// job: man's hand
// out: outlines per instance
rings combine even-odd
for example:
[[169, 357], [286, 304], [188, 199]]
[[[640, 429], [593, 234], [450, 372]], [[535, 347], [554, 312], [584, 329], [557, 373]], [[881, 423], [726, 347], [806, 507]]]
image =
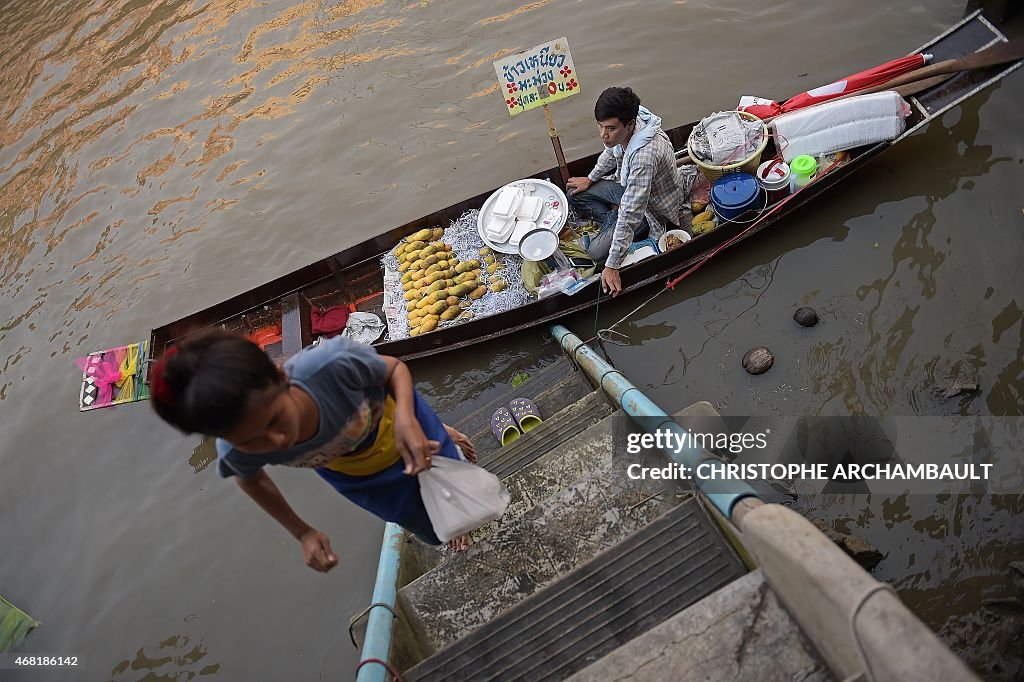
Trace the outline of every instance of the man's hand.
[[408, 475], [416, 475], [431, 467], [431, 458], [440, 451], [440, 442], [433, 440], [428, 440], [414, 414], [408, 415], [401, 415], [396, 412], [394, 426], [395, 445], [406, 466], [404, 473]]
[[593, 183], [588, 177], [572, 177], [567, 180], [566, 185], [569, 190], [570, 188], [570, 194], [574, 194], [585, 191], [590, 188]]
[[338, 564], [339, 560], [331, 547], [329, 539], [326, 535], [315, 529], [311, 528], [299, 537], [306, 565], [319, 572], [325, 573]]
[[618, 295], [622, 290], [621, 281], [619, 270], [615, 268], [605, 267], [602, 272], [601, 278], [603, 291], [610, 294], [614, 297]]

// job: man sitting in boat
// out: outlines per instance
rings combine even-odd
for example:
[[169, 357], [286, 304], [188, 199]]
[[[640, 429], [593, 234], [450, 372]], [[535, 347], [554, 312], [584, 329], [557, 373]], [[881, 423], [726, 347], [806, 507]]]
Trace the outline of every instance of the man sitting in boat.
[[[614, 296], [622, 290], [619, 270], [633, 241], [647, 233], [656, 239], [667, 229], [676, 229], [680, 196], [673, 146], [661, 126], [661, 118], [640, 105], [640, 98], [629, 88], [611, 87], [602, 92], [594, 107], [600, 138], [605, 147], [594, 168], [587, 177], [571, 177], [567, 184], [571, 192], [569, 202], [578, 215], [594, 220], [600, 228], [599, 234], [584, 244], [593, 260], [606, 264], [602, 273], [602, 288]], [[602, 179], [614, 170], [614, 179]]]

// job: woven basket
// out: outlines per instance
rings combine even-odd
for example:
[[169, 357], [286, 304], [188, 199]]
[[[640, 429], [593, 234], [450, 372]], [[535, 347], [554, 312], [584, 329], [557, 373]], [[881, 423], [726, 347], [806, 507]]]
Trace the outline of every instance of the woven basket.
[[704, 163], [693, 154], [691, 146], [693, 132], [692, 130], [687, 141], [687, 149], [691, 158], [708, 180], [713, 182], [726, 173], [733, 172], [745, 172], [755, 175], [763, 152], [767, 145], [768, 139], [768, 130], [767, 125], [757, 117], [747, 112], [739, 111], [740, 116], [752, 121], [760, 121], [763, 129], [763, 137], [762, 141], [755, 151], [748, 157], [735, 163], [724, 165], [716, 165]]

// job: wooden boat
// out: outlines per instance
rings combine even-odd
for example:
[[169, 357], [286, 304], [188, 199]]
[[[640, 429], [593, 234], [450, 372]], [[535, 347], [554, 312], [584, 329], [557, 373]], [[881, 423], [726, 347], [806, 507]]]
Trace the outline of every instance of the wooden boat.
[[[479, 209], [492, 192], [486, 192], [386, 231], [359, 244], [210, 307], [154, 329], [142, 348], [150, 359], [158, 357], [168, 345], [199, 327], [214, 325], [251, 334], [261, 329], [280, 328], [280, 341], [265, 346], [275, 359], [289, 356], [313, 341], [310, 318], [311, 306], [355, 305], [355, 309], [382, 315], [383, 292], [381, 258], [403, 238], [420, 229], [447, 225], [472, 209]], [[851, 150], [849, 159], [761, 216], [754, 224], [727, 222], [679, 247], [621, 269], [624, 293], [639, 290], [699, 263], [725, 244], [738, 242], [771, 227], [836, 184], [889, 148], [980, 90], [994, 83], [1021, 65], [1021, 61], [962, 72], [907, 99], [913, 110], [906, 122], [905, 132], [895, 140]], [[471, 320], [411, 338], [390, 339], [386, 336], [374, 345], [379, 352], [408, 360], [456, 349], [536, 326], [591, 307], [596, 303], [596, 284], [578, 294], [550, 296], [505, 312]], [[959, 58], [1006, 41], [1005, 37], [977, 11], [915, 52], [932, 53], [935, 62]], [[695, 122], [666, 131], [676, 150], [684, 154], [688, 137]], [[594, 166], [596, 154], [569, 163], [570, 175], [586, 175]], [[561, 175], [555, 167], [532, 176], [558, 181]], [[771, 158], [775, 152], [770, 143], [762, 158]]]

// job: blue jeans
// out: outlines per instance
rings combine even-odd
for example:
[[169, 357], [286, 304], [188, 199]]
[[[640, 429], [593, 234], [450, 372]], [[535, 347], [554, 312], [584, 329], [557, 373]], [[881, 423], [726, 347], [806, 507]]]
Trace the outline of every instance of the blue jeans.
[[[582, 244], [595, 262], [602, 263], [607, 259], [618, 217], [617, 205], [621, 202], [625, 187], [615, 181], [602, 179], [593, 183], [588, 190], [570, 195], [568, 204], [581, 217], [593, 220], [600, 228], [599, 234], [589, 239], [584, 238]], [[640, 239], [647, 233], [649, 226], [645, 217], [634, 231], [634, 240]]]

